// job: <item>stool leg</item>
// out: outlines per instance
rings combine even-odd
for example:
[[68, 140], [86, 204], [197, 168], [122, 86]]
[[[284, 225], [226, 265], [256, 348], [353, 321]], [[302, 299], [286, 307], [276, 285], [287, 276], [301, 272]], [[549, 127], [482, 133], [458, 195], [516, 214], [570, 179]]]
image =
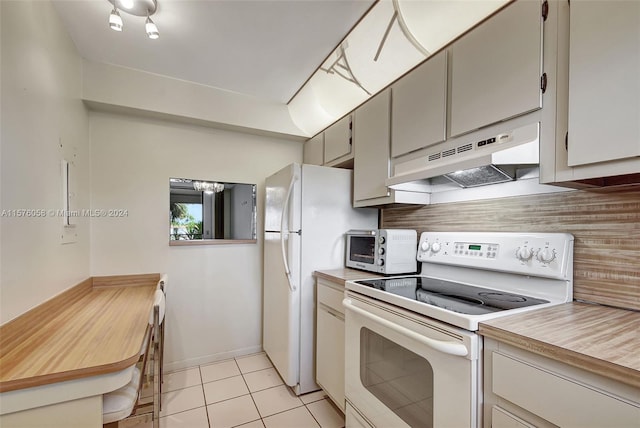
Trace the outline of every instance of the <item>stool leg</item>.
[[164, 372], [163, 374], [164, 361], [164, 321], [160, 328], [160, 335], [159, 358], [160, 362], [159, 367], [160, 391], [160, 393], [162, 393], [162, 389], [164, 378]]

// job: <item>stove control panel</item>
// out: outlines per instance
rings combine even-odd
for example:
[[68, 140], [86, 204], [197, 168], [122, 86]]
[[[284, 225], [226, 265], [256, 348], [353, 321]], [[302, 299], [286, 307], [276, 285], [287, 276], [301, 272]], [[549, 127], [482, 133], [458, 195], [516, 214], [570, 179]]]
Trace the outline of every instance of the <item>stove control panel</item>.
[[460, 232], [424, 232], [420, 238], [417, 257], [418, 261], [425, 263], [433, 263], [453, 265], [554, 278], [566, 278], [572, 274], [573, 262], [573, 235], [561, 233], [510, 233]]

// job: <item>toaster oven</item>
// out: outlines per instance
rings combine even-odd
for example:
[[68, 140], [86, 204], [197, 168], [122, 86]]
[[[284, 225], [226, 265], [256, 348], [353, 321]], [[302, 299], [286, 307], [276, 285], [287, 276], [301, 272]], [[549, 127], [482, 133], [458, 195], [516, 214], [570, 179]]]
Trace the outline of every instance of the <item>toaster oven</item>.
[[372, 230], [351, 230], [346, 233], [346, 252], [345, 267], [353, 268], [386, 275], [393, 274], [415, 273], [417, 269], [417, 231], [408, 229], [376, 229]]

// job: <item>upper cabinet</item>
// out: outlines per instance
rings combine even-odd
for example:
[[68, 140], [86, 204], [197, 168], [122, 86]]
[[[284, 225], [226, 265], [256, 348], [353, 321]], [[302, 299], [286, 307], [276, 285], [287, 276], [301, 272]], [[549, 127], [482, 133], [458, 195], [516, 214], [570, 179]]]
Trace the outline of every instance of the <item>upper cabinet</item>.
[[[569, 67], [568, 166], [576, 166], [640, 156], [640, 1], [599, 2], [591, 1], [575, 1], [570, 3]], [[603, 166], [602, 173], [607, 174], [607, 168]]]
[[555, 140], [541, 140], [541, 182], [579, 188], [618, 185], [640, 182], [640, 77], [640, 1], [619, 1], [601, 2], [576, 0], [569, 2], [561, 2], [564, 6], [563, 32], [559, 33], [558, 57], [564, 59], [564, 64], [559, 63], [558, 130]]
[[541, 84], [542, 72], [542, 43], [543, 23], [541, 2], [524, 0], [512, 4], [453, 44], [451, 48], [451, 104], [450, 133], [452, 137], [541, 108], [542, 104]]
[[353, 135], [354, 139], [354, 207], [376, 206], [397, 203], [427, 204], [429, 200], [429, 194], [391, 189], [386, 186], [390, 170], [390, 147], [391, 125], [390, 117], [391, 109], [391, 89], [388, 88], [373, 97], [355, 110]]
[[389, 195], [385, 182], [389, 175], [390, 113], [390, 90], [387, 89], [372, 98], [355, 111], [354, 137], [355, 146], [354, 167], [354, 201], [364, 201], [370, 199], [383, 198]]
[[445, 141], [446, 137], [447, 68], [447, 51], [442, 51], [415, 69], [392, 85], [391, 144], [391, 156], [395, 157]]
[[303, 164], [324, 165], [324, 133], [321, 132], [312, 138], [306, 141], [303, 148]]
[[344, 117], [333, 124], [324, 131], [324, 162], [326, 165], [331, 166], [341, 161], [346, 157], [352, 156], [352, 118], [350, 114]]

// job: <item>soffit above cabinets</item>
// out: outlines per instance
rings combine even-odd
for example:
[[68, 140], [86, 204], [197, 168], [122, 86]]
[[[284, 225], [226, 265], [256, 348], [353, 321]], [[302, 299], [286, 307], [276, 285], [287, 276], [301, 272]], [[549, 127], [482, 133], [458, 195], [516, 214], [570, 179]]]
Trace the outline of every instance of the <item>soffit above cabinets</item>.
[[312, 135], [331, 124], [386, 87], [411, 69], [442, 49], [468, 30], [509, 3], [508, 0], [452, 1], [411, 0], [378, 1], [358, 24], [328, 57], [288, 104], [292, 118], [299, 128]]

